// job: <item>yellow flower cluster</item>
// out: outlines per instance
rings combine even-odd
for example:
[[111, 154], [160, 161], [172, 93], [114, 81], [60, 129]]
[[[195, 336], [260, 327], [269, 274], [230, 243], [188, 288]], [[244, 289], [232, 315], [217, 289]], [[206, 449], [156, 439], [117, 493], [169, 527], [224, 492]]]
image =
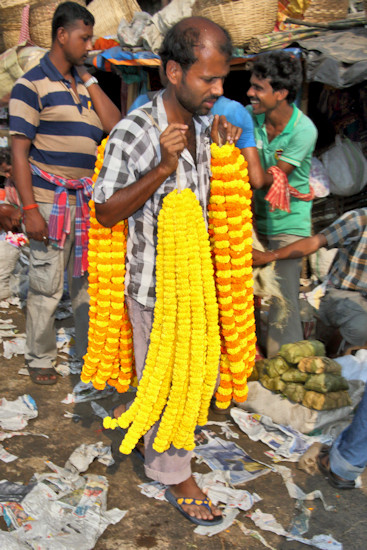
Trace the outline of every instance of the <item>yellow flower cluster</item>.
[[[133, 353], [132, 330], [127, 313], [124, 296], [125, 263], [126, 249], [127, 221], [123, 221], [111, 228], [105, 228], [96, 220], [94, 203], [90, 200], [90, 223], [88, 249], [88, 273], [90, 301], [89, 317], [88, 349], [84, 359], [84, 363], [81, 375], [81, 380], [86, 383], [91, 381], [95, 388], [102, 390], [108, 384], [116, 387], [118, 392], [126, 392], [132, 380], [133, 374]], [[99, 145], [94, 177], [94, 182], [103, 163], [104, 150], [107, 139]]]
[[219, 309], [222, 344], [220, 364], [220, 385], [216, 393], [216, 405], [221, 408], [227, 408], [233, 398], [237, 402], [245, 401], [248, 393], [247, 380], [252, 371], [256, 353], [256, 340], [254, 316], [252, 266], [252, 223], [251, 200], [252, 194], [248, 180], [247, 162], [234, 145], [227, 144], [221, 147], [212, 143], [212, 170], [211, 193], [209, 208], [209, 231], [214, 259], [215, 277]]
[[210, 402], [216, 382], [220, 352], [220, 340], [218, 320], [218, 306], [215, 293], [214, 274], [209, 239], [200, 205], [191, 189], [185, 189], [181, 192], [173, 191], [165, 197], [158, 219], [158, 236], [156, 270], [156, 302], [148, 352], [142, 378], [139, 383], [135, 400], [129, 409], [117, 419], [104, 418], [104, 427], [113, 429], [118, 425], [123, 428], [130, 426], [120, 448], [121, 453], [130, 453], [140, 439], [160, 418], [160, 425], [152, 447], [158, 452], [164, 452], [173, 444], [176, 448], [190, 450], [194, 448], [194, 431], [197, 424], [205, 426]]

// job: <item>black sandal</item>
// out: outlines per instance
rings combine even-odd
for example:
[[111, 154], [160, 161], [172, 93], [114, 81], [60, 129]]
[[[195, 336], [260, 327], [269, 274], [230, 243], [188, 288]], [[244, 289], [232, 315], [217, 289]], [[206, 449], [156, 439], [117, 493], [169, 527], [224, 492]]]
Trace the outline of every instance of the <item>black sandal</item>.
[[31, 379], [33, 383], [40, 385], [53, 385], [57, 383], [57, 374], [54, 368], [42, 368], [30, 367], [28, 366], [27, 368]]
[[[320, 471], [326, 478], [331, 486], [337, 489], [342, 490], [346, 490], [355, 488], [355, 481], [351, 480], [346, 480], [341, 478], [332, 472], [330, 468], [329, 457], [329, 447], [322, 447], [319, 454], [317, 458], [317, 463]], [[323, 464], [323, 459], [327, 460], [327, 465]]]

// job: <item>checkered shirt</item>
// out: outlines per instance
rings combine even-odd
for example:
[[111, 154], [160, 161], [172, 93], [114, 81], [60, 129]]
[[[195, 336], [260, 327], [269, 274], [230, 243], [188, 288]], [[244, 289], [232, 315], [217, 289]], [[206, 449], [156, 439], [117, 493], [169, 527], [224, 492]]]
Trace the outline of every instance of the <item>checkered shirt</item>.
[[[159, 141], [160, 133], [147, 114], [151, 115], [163, 133], [168, 124], [161, 91], [154, 96], [152, 101], [133, 111], [124, 119], [119, 122], [112, 131], [105, 150], [104, 162], [94, 189], [94, 199], [96, 203], [104, 203], [117, 191], [134, 183], [158, 165], [161, 158]], [[155, 307], [155, 273], [157, 234], [157, 221], [164, 197], [177, 187], [175, 172], [162, 184], [140, 209], [128, 219], [129, 229], [127, 246], [125, 287], [128, 295], [143, 305], [149, 307]], [[182, 153], [178, 165], [180, 188], [189, 188], [194, 192], [200, 203], [206, 216], [209, 197], [210, 173], [210, 117], [194, 117], [196, 136], [196, 166], [187, 148]]]
[[367, 208], [360, 208], [346, 213], [339, 218], [332, 224], [321, 232], [327, 239], [328, 248], [338, 247], [338, 252], [336, 257], [329, 272], [328, 279], [328, 283], [337, 288], [361, 292], [363, 296], [367, 297]]

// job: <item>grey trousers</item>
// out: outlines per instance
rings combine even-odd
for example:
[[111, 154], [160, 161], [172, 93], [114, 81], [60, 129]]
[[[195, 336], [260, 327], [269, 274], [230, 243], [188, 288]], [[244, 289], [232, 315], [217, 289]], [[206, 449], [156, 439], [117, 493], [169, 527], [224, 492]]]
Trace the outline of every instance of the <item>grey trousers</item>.
[[[81, 360], [87, 351], [88, 337], [88, 317], [89, 299], [87, 274], [79, 278], [72, 277], [74, 264], [75, 240], [74, 228], [75, 212], [75, 206], [70, 206], [71, 222], [71, 234], [67, 237], [63, 251], [38, 241], [30, 240], [29, 287], [27, 301], [26, 336], [25, 359], [26, 363], [29, 367], [42, 368], [50, 368], [56, 360], [57, 355], [55, 321], [55, 313], [64, 289], [64, 273], [66, 268], [75, 324], [75, 344], [76, 358]], [[52, 208], [52, 204], [39, 203], [39, 211], [48, 223]]]
[[[156, 452], [152, 447], [159, 425], [158, 421], [144, 436], [145, 456], [145, 472], [148, 477], [167, 485], [174, 485], [184, 481], [191, 476], [191, 465], [192, 452], [177, 449], [171, 445], [170, 449], [162, 453]], [[133, 328], [133, 335], [135, 359], [135, 363], [138, 379], [140, 380], [142, 376], [150, 339], [150, 334], [153, 322], [154, 312], [152, 308], [145, 307], [130, 297], [126, 297], [126, 301], [130, 320]]]
[[[266, 343], [267, 358], [275, 356], [282, 345], [303, 340], [303, 329], [300, 316], [299, 305], [299, 294], [300, 278], [302, 263], [301, 259], [293, 259], [291, 260], [281, 260], [275, 263], [275, 270], [282, 293], [287, 300], [290, 308], [290, 311], [284, 325], [281, 329], [277, 328], [274, 324], [277, 320], [279, 313], [277, 303], [271, 304], [269, 311], [268, 322], [268, 329]], [[261, 235], [260, 238], [262, 243], [271, 250], [276, 250], [303, 238], [295, 235], [281, 234], [277, 235], [265, 237]]]
[[364, 346], [367, 342], [367, 300], [358, 292], [332, 288], [327, 291], [325, 295], [321, 300], [318, 314], [324, 325], [340, 330], [341, 335], [345, 342], [353, 346]]

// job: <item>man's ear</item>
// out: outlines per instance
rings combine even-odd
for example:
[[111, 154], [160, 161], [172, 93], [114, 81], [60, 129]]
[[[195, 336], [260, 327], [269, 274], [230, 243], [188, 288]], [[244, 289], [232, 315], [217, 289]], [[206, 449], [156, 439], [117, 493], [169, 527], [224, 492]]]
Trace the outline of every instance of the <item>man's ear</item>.
[[60, 27], [57, 29], [56, 38], [60, 44], [64, 44], [67, 34], [67, 29], [64, 27]]
[[173, 60], [169, 60], [167, 61], [166, 70], [166, 76], [170, 83], [174, 85], [176, 85], [180, 82], [182, 75], [182, 69], [180, 65], [179, 64]]
[[282, 90], [278, 90], [275, 92], [277, 95], [277, 99], [280, 101], [286, 100], [289, 93], [289, 91], [285, 89], [280, 89]]

